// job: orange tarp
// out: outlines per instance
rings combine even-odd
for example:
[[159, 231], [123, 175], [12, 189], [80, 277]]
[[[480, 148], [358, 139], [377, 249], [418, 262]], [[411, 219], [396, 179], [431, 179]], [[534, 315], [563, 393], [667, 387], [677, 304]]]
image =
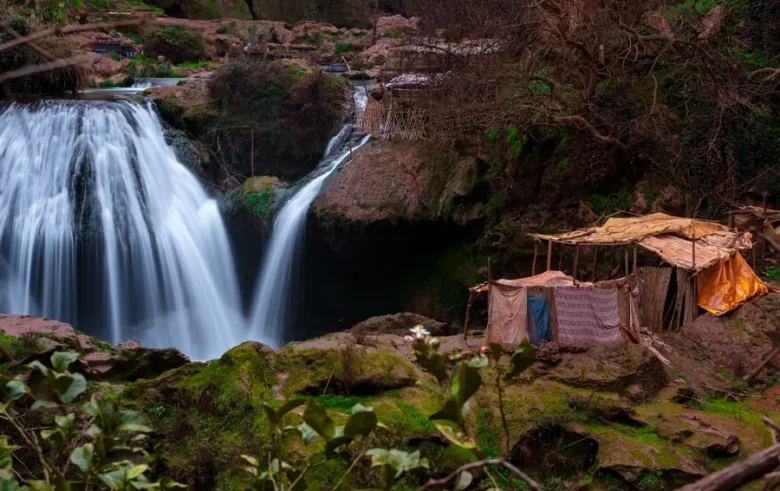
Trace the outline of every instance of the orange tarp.
[[717, 316], [722, 315], [738, 307], [744, 303], [760, 297], [768, 292], [768, 287], [758, 277], [739, 253], [735, 254], [702, 271], [697, 275], [698, 301], [699, 306]]

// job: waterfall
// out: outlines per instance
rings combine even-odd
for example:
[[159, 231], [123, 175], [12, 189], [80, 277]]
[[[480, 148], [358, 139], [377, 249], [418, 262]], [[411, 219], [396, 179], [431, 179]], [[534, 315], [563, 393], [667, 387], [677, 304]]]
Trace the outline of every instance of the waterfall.
[[247, 337], [229, 241], [216, 202], [209, 197], [197, 179], [178, 161], [172, 149], [165, 143], [161, 124], [152, 107], [131, 102], [84, 102], [48, 101], [32, 105], [12, 104], [0, 110], [0, 268], [0, 312], [37, 315], [62, 320], [116, 343], [133, 336], [148, 347], [176, 347], [195, 359], [215, 358]]
[[[319, 194], [325, 180], [349, 157], [350, 153], [366, 143], [370, 137], [356, 134], [354, 120], [345, 123], [341, 130], [329, 143], [322, 161], [308, 179], [283, 206], [276, 216], [256, 288], [250, 325], [252, 330], [252, 337], [268, 345], [276, 347], [282, 342], [285, 329], [289, 321], [289, 304], [296, 254], [303, 242], [306, 219], [310, 206]], [[364, 88], [360, 88], [355, 91], [353, 98], [356, 113], [365, 108], [367, 101]]]

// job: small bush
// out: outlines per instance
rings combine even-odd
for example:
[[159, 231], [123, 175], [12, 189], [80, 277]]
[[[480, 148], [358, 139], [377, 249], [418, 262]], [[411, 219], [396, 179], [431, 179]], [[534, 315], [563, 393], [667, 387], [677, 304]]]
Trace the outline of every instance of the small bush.
[[335, 55], [338, 56], [342, 55], [347, 52], [350, 51], [354, 50], [354, 45], [350, 43], [346, 42], [345, 43], [341, 43], [337, 45], [335, 52]]
[[100, 87], [103, 88], [112, 88], [116, 87], [116, 86], [115, 82], [110, 79], [106, 79], [100, 83]]
[[364, 350], [357, 345], [354, 338], [350, 338], [340, 347], [338, 355], [340, 374], [341, 379], [344, 386], [344, 390], [347, 396], [351, 396], [351, 391], [358, 378], [362, 373], [363, 369]]
[[144, 50], [147, 55], [152, 57], [163, 56], [172, 63], [181, 63], [189, 61], [198, 61], [205, 58], [206, 50], [206, 42], [201, 32], [177, 26], [168, 26], [163, 29], [151, 32], [145, 36], [144, 43]]

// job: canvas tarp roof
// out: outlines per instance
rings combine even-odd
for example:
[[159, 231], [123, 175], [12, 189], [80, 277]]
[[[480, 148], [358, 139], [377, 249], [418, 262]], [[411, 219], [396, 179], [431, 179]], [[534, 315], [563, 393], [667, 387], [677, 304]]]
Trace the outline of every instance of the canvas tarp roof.
[[[637, 244], [657, 254], [667, 263], [680, 268], [699, 271], [741, 250], [750, 249], [752, 245], [752, 236], [748, 233], [737, 233], [718, 223], [687, 218], [680, 218], [660, 213], [640, 217], [622, 218], [610, 218], [601, 227], [594, 227], [556, 235], [531, 234], [538, 239], [573, 245], [622, 245]], [[695, 239], [695, 266], [693, 259], [693, 245], [691, 239]]]
[[[534, 276], [516, 279], [503, 279], [495, 280], [494, 283], [505, 286], [510, 286], [519, 287], [524, 286], [528, 287], [539, 286], [551, 287], [564, 286], [572, 286], [575, 284], [573, 278], [560, 271], [551, 270]], [[473, 292], [484, 292], [489, 290], [488, 283], [482, 283], [469, 289]], [[577, 283], [582, 284], [582, 282]]]

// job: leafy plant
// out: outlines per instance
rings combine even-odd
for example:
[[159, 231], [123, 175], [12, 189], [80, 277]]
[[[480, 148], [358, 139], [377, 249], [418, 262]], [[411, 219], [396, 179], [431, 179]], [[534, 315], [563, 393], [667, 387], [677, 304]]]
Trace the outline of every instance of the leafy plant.
[[[118, 411], [111, 402], [95, 396], [74, 413], [72, 405], [88, 386], [83, 374], [69, 372], [69, 366], [79, 358], [76, 353], [56, 352], [50, 358], [51, 368], [36, 360], [28, 365], [44, 387], [40, 398], [32, 404], [31, 409], [48, 408], [57, 409], [60, 414], [54, 416], [54, 425], [36, 432], [23, 426], [16, 404], [31, 396], [31, 390], [21, 378], [9, 380], [0, 375], [1, 392], [0, 415], [17, 431], [20, 442], [36, 453], [43, 476], [21, 476], [13, 470], [13, 453], [23, 447], [12, 444], [8, 435], [0, 436], [0, 490], [28, 489], [40, 491], [111, 489], [125, 491], [147, 489], [167, 489], [184, 486], [167, 479], [157, 482], [150, 482], [146, 475], [153, 458], [141, 447], [151, 430], [147, 419], [141, 414], [131, 411]], [[21, 487], [17, 479], [22, 479], [26, 486]]]
[[354, 45], [350, 43], [346, 42], [338, 44], [334, 52], [335, 56], [340, 56], [349, 51], [355, 50], [354, 49]]

